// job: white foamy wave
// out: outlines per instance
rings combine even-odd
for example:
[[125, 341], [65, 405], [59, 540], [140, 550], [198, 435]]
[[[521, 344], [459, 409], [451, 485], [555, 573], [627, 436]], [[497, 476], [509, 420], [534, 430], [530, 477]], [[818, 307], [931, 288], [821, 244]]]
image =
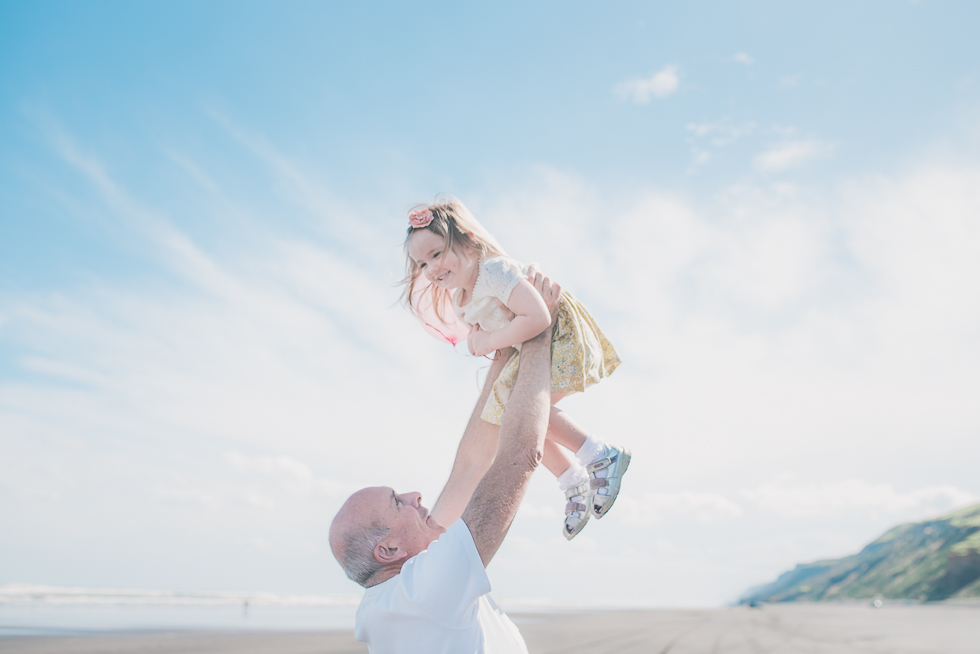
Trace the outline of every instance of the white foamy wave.
[[0, 584], [0, 605], [37, 606], [61, 606], [74, 605], [109, 606], [243, 606], [345, 607], [358, 606], [360, 596], [336, 595], [304, 595], [263, 592], [217, 591], [212, 592], [139, 589], [67, 587], [27, 584]]

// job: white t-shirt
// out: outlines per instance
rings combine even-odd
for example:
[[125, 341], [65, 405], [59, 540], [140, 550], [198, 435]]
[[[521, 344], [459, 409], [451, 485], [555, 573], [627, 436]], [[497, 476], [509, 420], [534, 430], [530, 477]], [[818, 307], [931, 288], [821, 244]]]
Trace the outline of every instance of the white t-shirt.
[[453, 308], [457, 317], [468, 324], [472, 325], [479, 324], [484, 331], [492, 332], [504, 328], [511, 321], [494, 300], [499, 300], [506, 305], [514, 288], [527, 276], [527, 266], [507, 257], [497, 256], [480, 259], [478, 276], [469, 302], [464, 306], [458, 304], [462, 289], [458, 290], [453, 297]]
[[490, 583], [469, 529], [462, 520], [458, 520], [424, 551], [406, 561], [398, 575], [366, 590], [356, 615], [355, 635], [358, 640], [367, 644], [371, 654], [527, 654], [526, 644], [515, 624], [498, 608], [489, 595]]

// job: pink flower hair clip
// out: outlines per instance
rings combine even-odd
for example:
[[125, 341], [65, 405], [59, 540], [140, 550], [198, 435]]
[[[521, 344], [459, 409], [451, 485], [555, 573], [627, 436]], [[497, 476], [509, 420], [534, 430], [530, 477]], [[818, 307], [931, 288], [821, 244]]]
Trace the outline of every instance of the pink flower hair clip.
[[409, 223], [411, 227], [417, 229], [427, 227], [432, 222], [433, 218], [431, 211], [427, 208], [424, 209], [416, 210], [410, 213], [409, 218]]

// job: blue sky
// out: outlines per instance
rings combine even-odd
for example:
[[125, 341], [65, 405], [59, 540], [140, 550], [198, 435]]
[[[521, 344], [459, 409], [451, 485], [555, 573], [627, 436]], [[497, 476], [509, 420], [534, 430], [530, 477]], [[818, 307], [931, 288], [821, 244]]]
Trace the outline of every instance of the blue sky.
[[325, 526], [347, 492], [374, 482], [422, 490], [430, 503], [441, 488], [476, 387], [479, 364], [445, 351], [395, 305], [406, 209], [443, 191], [460, 196], [515, 257], [539, 262], [588, 304], [627, 362], [611, 380], [567, 404], [589, 429], [632, 448], [637, 458], [618, 511], [568, 545], [557, 535], [562, 499], [548, 478], [537, 478], [492, 576], [502, 598], [564, 598], [575, 588], [565, 571], [590, 559], [631, 571], [629, 584], [593, 595], [601, 603], [717, 604], [801, 561], [850, 553], [898, 521], [922, 518], [976, 500], [979, 293], [980, 63], [972, 33], [980, 12], [971, 2], [564, 3], [460, 5], [220, 2], [6, 3], [0, 9], [0, 439], [0, 520], [0, 582], [354, 593], [325, 549]]

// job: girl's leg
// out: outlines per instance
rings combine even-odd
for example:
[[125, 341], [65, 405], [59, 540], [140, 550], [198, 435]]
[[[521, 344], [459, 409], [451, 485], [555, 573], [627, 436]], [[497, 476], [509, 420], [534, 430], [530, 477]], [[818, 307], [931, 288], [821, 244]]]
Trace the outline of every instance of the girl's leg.
[[544, 448], [543, 464], [555, 477], [559, 477], [569, 469], [576, 461], [573, 453], [577, 452], [585, 441], [588, 435], [562, 411], [553, 405], [570, 393], [566, 392], [553, 392], [551, 410]]
[[[602, 518], [615, 502], [619, 492], [621, 479], [628, 468], [631, 456], [630, 452], [624, 448], [610, 445], [590, 435], [562, 411], [553, 405], [569, 393], [552, 393], [552, 404], [546, 442], [551, 441], [575, 453], [575, 459], [594, 480], [589, 484], [597, 484], [592, 500], [592, 513], [598, 518]], [[559, 484], [570, 481], [573, 468], [567, 475], [559, 480]]]
[[568, 392], [553, 392], [547, 437], [572, 452], [577, 452], [585, 442], [589, 435], [564, 412], [554, 404], [569, 394]]
[[588, 505], [590, 501], [588, 489], [589, 476], [585, 467], [566, 449], [557, 444], [551, 438], [545, 438], [543, 464], [556, 476], [560, 489], [566, 497], [565, 517], [562, 534], [569, 540], [579, 533], [589, 519]]
[[543, 457], [542, 463], [556, 478], [562, 476], [573, 464], [577, 464], [577, 461], [571, 452], [555, 443], [550, 437], [546, 437], [544, 444]]
[[576, 459], [583, 465], [587, 465], [600, 458], [606, 454], [606, 443], [590, 435], [564, 412], [555, 405], [558, 401], [569, 394], [568, 392], [553, 392], [552, 397], [552, 406], [550, 412], [549, 425], [546, 437], [575, 454]]
[[[589, 517], [587, 506], [589, 502], [588, 484], [589, 476], [586, 469], [573, 454], [585, 441], [586, 436], [579, 436], [575, 430], [581, 431], [564, 414], [553, 406], [545, 441], [543, 463], [556, 477], [560, 488], [566, 496], [565, 520], [562, 533], [569, 539], [574, 538], [584, 527]], [[567, 393], [552, 393], [553, 403], [561, 399]], [[568, 445], [574, 447], [570, 452]]]

